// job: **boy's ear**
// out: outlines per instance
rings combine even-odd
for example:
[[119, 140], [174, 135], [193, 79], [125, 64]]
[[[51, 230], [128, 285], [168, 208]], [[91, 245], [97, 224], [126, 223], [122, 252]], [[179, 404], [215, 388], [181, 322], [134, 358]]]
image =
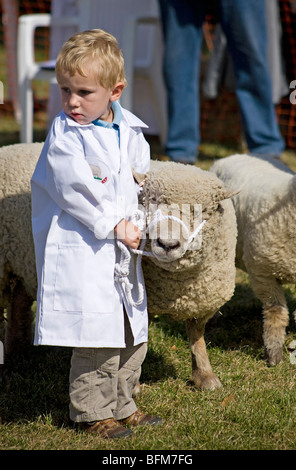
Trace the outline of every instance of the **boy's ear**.
[[115, 86], [112, 91], [111, 100], [112, 101], [116, 101], [120, 98], [124, 88], [125, 88], [125, 86], [123, 82], [118, 82]]

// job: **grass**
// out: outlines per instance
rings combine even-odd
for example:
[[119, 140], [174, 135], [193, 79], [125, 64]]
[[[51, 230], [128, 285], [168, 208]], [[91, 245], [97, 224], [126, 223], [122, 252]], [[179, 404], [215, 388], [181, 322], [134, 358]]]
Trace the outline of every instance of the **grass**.
[[[196, 390], [191, 381], [191, 359], [184, 324], [175, 322], [165, 317], [155, 318], [150, 326], [148, 355], [143, 366], [141, 394], [136, 399], [139, 408], [147, 412], [159, 414], [163, 419], [163, 425], [152, 429], [148, 427], [136, 430], [131, 438], [108, 442], [94, 436], [89, 436], [76, 429], [68, 419], [68, 375], [71, 350], [64, 348], [31, 347], [22, 355], [17, 357], [9, 364], [11, 372], [9, 378], [0, 384], [0, 450], [116, 450], [120, 451], [143, 450], [171, 451], [178, 450], [294, 450], [296, 446], [296, 394], [295, 385], [296, 367], [290, 361], [287, 349], [284, 362], [273, 368], [266, 366], [263, 354], [261, 306], [250, 289], [247, 275], [238, 270], [236, 291], [232, 299], [221, 310], [208, 325], [206, 335], [209, 356], [213, 368], [223, 384], [223, 388], [213, 392]], [[202, 145], [199, 165], [206, 170], [216, 158], [225, 156], [240, 150], [207, 143]], [[18, 125], [6, 117], [0, 116], [0, 146], [18, 141]], [[44, 140], [44, 116], [38, 117], [35, 123], [35, 140]], [[296, 310], [296, 294], [294, 286], [287, 286], [286, 291], [290, 311]], [[296, 171], [296, 152], [289, 151], [284, 153], [284, 160]], [[291, 321], [287, 333], [286, 346], [296, 336], [295, 326]], [[152, 154], [162, 152], [157, 141], [151, 139]]]
[[[296, 448], [296, 435], [295, 424], [296, 418], [295, 367], [290, 363], [287, 351], [285, 362], [273, 368], [268, 367], [263, 359], [262, 328], [260, 306], [246, 283], [238, 285], [236, 294], [212, 323], [208, 324], [207, 339], [209, 356], [213, 367], [223, 383], [223, 388], [213, 392], [196, 390], [190, 380], [191, 366], [189, 350], [184, 325], [164, 317], [156, 318], [150, 326], [150, 338], [148, 354], [143, 367], [141, 393], [136, 400], [139, 407], [145, 411], [161, 415], [165, 424], [152, 429], [147, 428], [137, 429], [132, 437], [124, 440], [107, 442], [97, 437], [86, 435], [75, 428], [68, 418], [68, 379], [70, 350], [66, 348], [31, 347], [22, 357], [18, 357], [10, 364], [12, 372], [8, 382], [1, 383], [0, 396], [2, 424], [0, 428], [0, 449], [21, 450], [182, 450], [291, 450]], [[288, 291], [288, 297], [291, 309], [295, 307], [296, 301], [295, 291]], [[290, 325], [287, 342], [295, 335], [295, 327]]]

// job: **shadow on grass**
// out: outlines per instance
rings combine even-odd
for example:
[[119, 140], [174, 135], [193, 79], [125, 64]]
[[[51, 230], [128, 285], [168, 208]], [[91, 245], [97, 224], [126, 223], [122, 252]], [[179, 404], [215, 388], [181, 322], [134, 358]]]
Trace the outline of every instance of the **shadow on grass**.
[[51, 415], [55, 424], [62, 425], [68, 421], [69, 385], [68, 381], [71, 352], [70, 348], [42, 347], [30, 346], [21, 354], [16, 357], [7, 359], [6, 366], [7, 371], [2, 381], [0, 389], [0, 416], [2, 423], [13, 422], [30, 422], [42, 416]]
[[174, 366], [171, 362], [167, 360], [159, 353], [155, 352], [153, 348], [149, 348], [144, 362], [142, 367], [141, 382], [151, 383], [155, 383], [159, 381], [169, 377], [176, 378], [177, 374]]
[[[6, 371], [0, 385], [0, 423], [23, 423], [35, 421], [39, 418], [43, 419], [48, 416], [53, 424], [59, 427], [74, 427], [74, 423], [69, 420], [69, 377], [71, 354], [71, 348], [39, 346], [30, 346], [21, 354], [13, 358], [9, 358], [6, 363]], [[176, 376], [174, 366], [166, 361], [158, 354], [150, 350], [145, 361], [142, 378], [152, 383], [167, 377]]]
[[258, 350], [262, 347], [262, 328], [263, 324], [261, 303], [254, 295], [252, 290], [249, 286], [242, 284], [237, 284], [233, 296], [208, 323], [206, 330], [206, 341], [213, 346], [221, 347], [223, 349], [234, 349], [248, 345]]

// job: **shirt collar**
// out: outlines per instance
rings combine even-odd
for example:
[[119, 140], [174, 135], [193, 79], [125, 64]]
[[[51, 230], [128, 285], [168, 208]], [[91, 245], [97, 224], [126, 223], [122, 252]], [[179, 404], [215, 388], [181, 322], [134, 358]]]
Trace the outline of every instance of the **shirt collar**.
[[111, 122], [104, 121], [100, 119], [93, 120], [93, 124], [104, 127], [108, 128], [119, 127], [121, 121], [122, 115], [121, 107], [117, 101], [116, 101], [112, 103], [111, 108], [114, 114], [113, 121]]
[[[112, 107], [113, 107], [115, 103], [116, 103], [116, 108], [118, 108], [120, 112], [120, 118], [123, 123], [124, 121], [126, 125], [130, 127], [135, 127], [148, 128], [148, 126], [141, 120], [129, 111], [125, 109], [121, 108], [119, 102], [113, 102]], [[93, 121], [92, 123], [83, 125], [78, 123], [71, 118], [63, 111], [58, 115], [62, 118], [66, 120], [68, 125], [72, 127], [77, 127], [84, 128], [93, 126], [94, 125]], [[114, 115], [115, 117], [115, 113], [114, 111]], [[101, 121], [99, 122], [103, 122], [105, 121]], [[111, 123], [112, 127], [113, 123]]]

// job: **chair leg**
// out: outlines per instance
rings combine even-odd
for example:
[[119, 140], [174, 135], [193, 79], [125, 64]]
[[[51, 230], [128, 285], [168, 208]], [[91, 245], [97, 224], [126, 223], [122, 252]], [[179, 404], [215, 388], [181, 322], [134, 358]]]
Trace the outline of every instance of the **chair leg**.
[[25, 80], [21, 88], [20, 95], [21, 93], [20, 99], [22, 112], [21, 127], [21, 133], [20, 138], [22, 143], [31, 143], [33, 140], [33, 92], [32, 88], [31, 81]]

